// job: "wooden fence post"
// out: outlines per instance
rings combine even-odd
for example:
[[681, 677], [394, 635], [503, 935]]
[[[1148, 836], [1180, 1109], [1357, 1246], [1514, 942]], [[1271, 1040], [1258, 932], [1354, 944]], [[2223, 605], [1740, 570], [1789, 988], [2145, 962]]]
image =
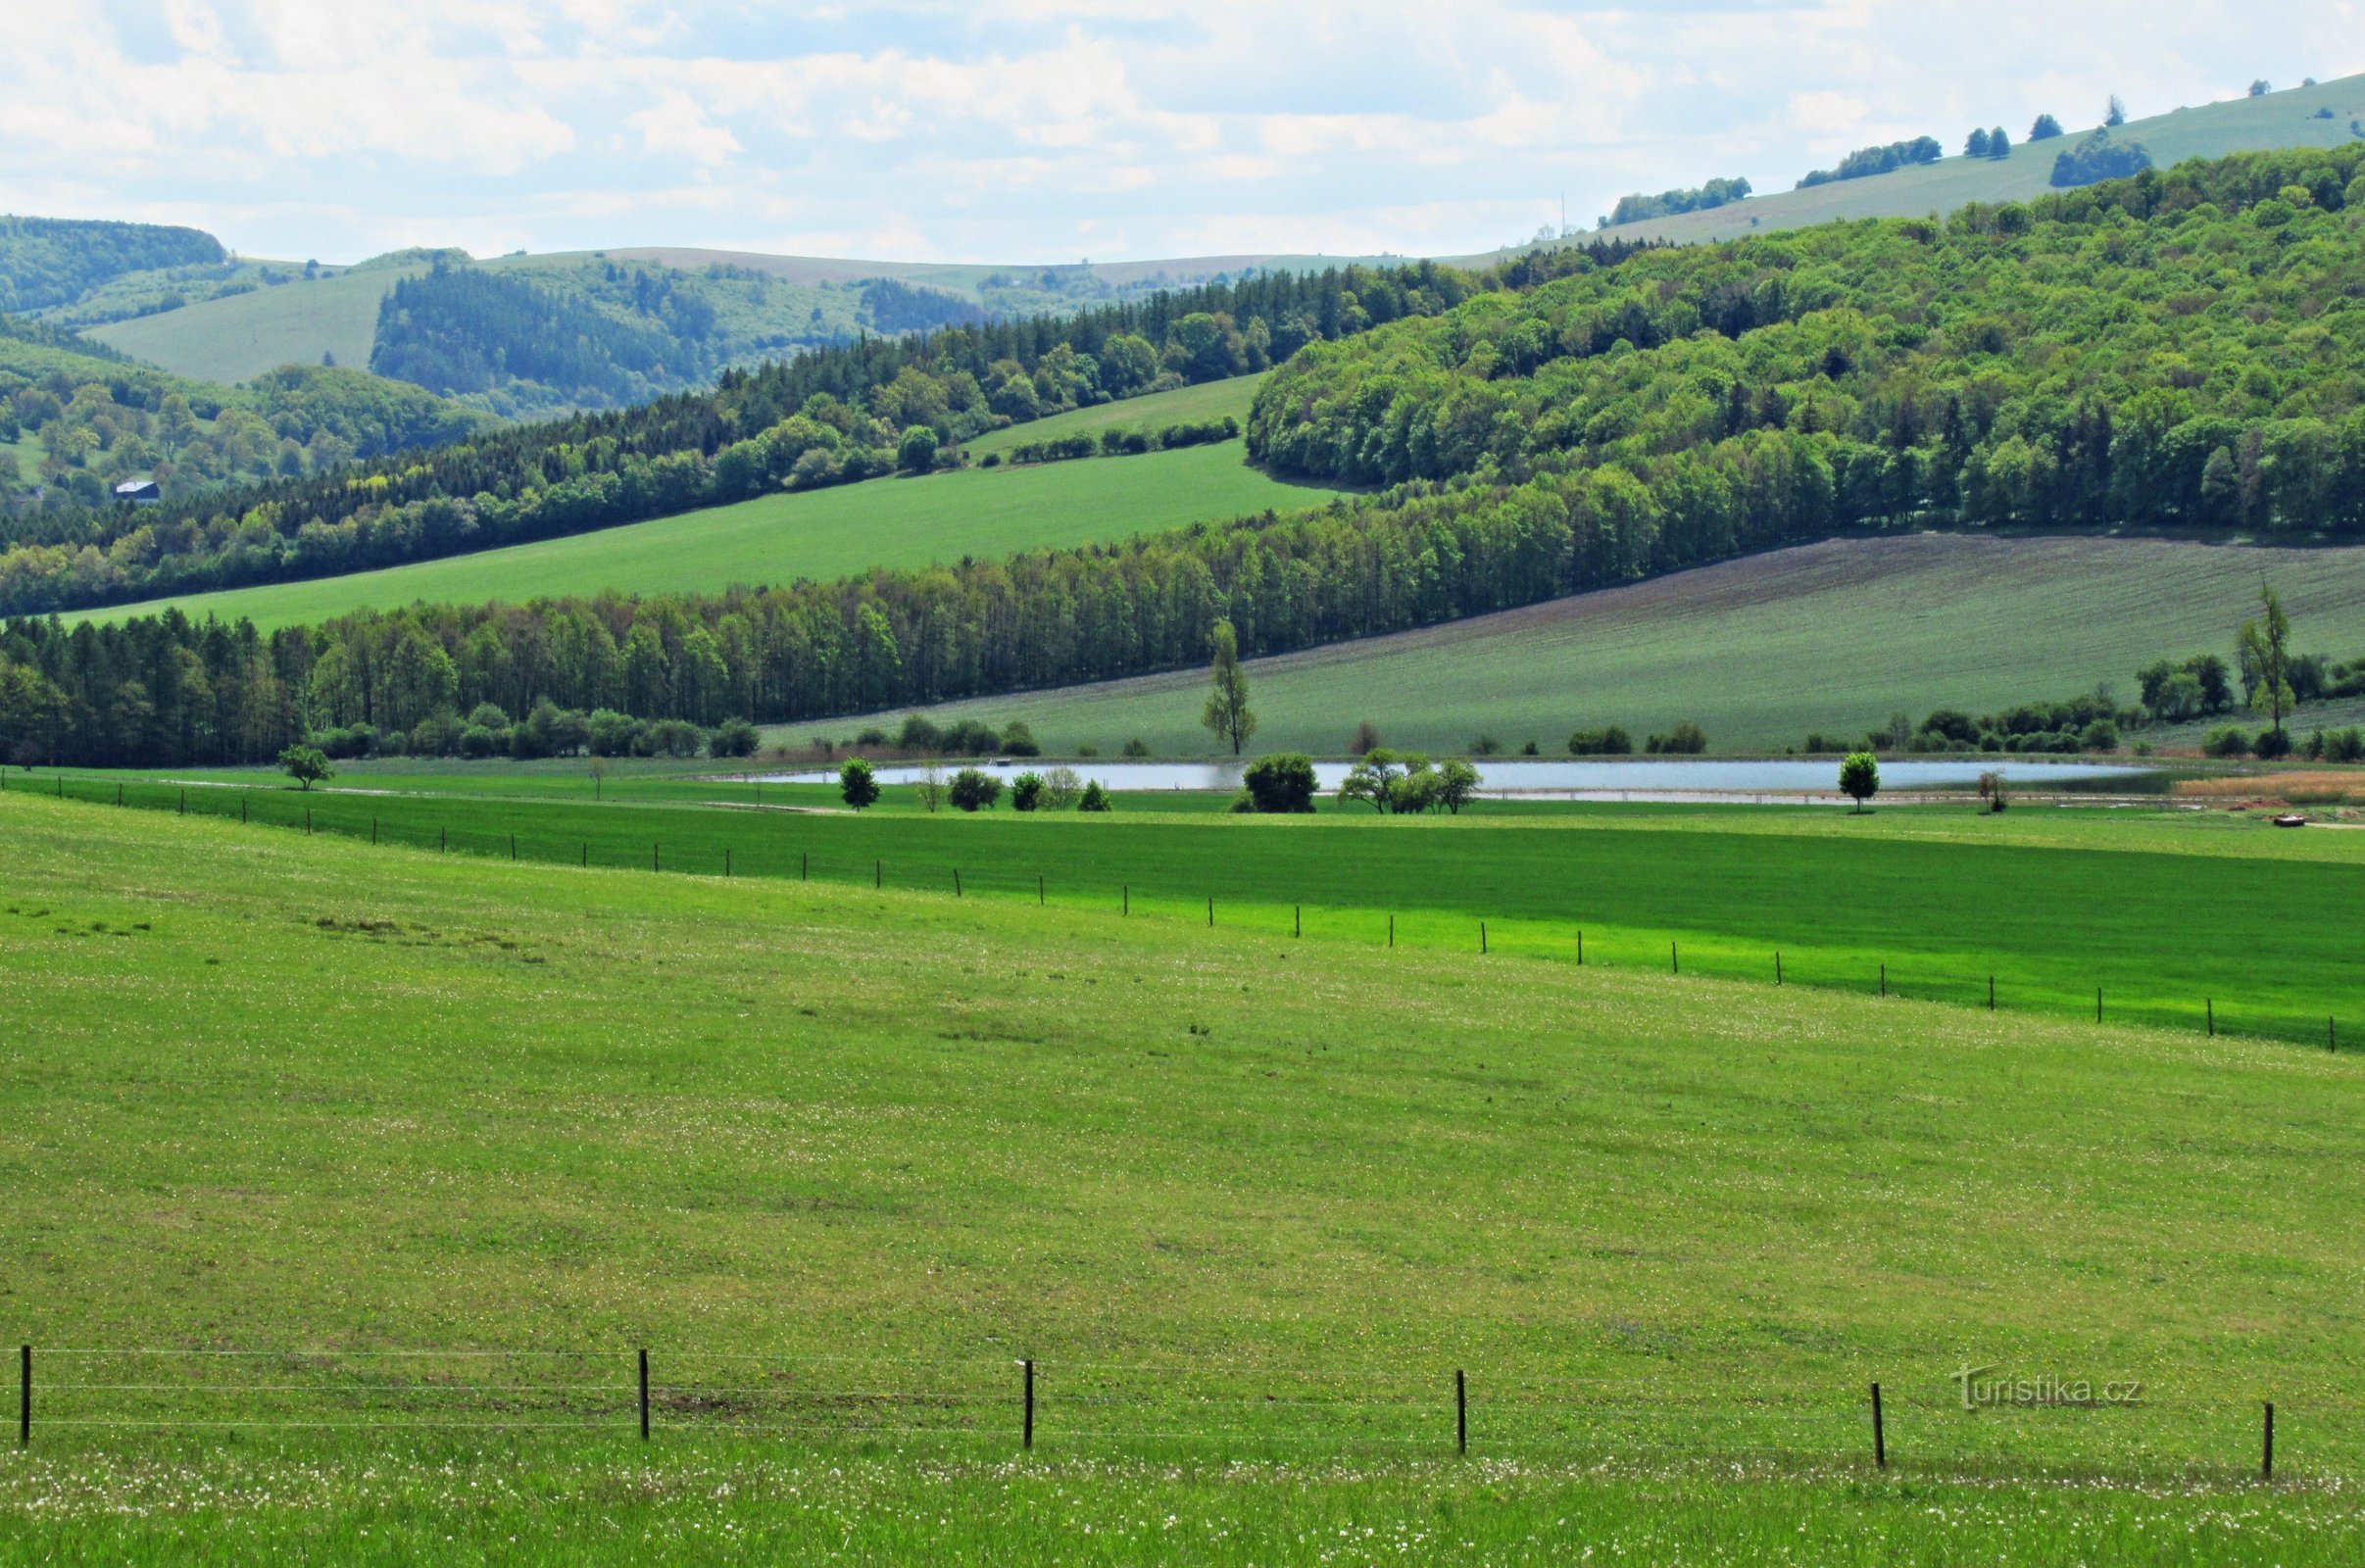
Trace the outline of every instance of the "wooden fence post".
[[1481, 943], [1482, 956], [1488, 953], [1488, 939], [1487, 924], [1483, 919], [1480, 923]]
[[1302, 938], [1302, 906], [1293, 906], [1293, 938]]
[[1030, 1358], [1022, 1360], [1023, 1379], [1022, 1447], [1031, 1451], [1034, 1434], [1035, 1414], [1035, 1362]]
[[1388, 918], [1388, 948], [1392, 951], [1396, 944], [1396, 917], [1392, 912]]
[[1680, 974], [1680, 963], [1676, 942], [1670, 941], [1671, 973]]
[[1122, 886], [1121, 915], [1129, 918], [1129, 884]]
[[513, 832], [510, 836], [510, 845], [513, 862], [517, 861], [518, 855], [516, 836]]
[[2214, 1037], [2213, 999], [2204, 999], [2206, 1028], [2208, 1037]]
[[1996, 1008], [1995, 988], [1995, 977], [1991, 974], [1988, 983], [1988, 1004], [1990, 1012], [1994, 1012]]
[[1044, 873], [1038, 872], [1038, 902], [1040, 907], [1047, 904], [1047, 897]]
[[1467, 1455], [1466, 1377], [1463, 1369], [1457, 1369], [1455, 1375], [1456, 1419], [1457, 1427], [1457, 1453]]
[[1885, 1435], [1881, 1388], [1877, 1381], [1871, 1384], [1871, 1396], [1876, 1468], [1886, 1468]]
[[32, 1389], [32, 1347], [27, 1343], [21, 1348], [20, 1440], [20, 1447], [29, 1446]]
[[649, 1356], [647, 1349], [643, 1348], [638, 1352], [639, 1425], [641, 1442], [648, 1442], [650, 1435], [650, 1400]]
[[874, 860], [874, 889], [883, 889], [883, 860]]
[[955, 868], [953, 872], [957, 899], [962, 897], [962, 891], [961, 875], [959, 869]]
[[733, 875], [732, 862], [732, 851], [726, 847], [725, 855], [724, 873], [726, 879]]
[[1784, 983], [1783, 966], [1780, 953], [1777, 949], [1774, 955], [1776, 974], [1776, 984], [1779, 989]]
[[2102, 1022], [2102, 989], [2098, 986], [2096, 992], [2095, 1018], [2097, 1024]]
[[2274, 1434], [2275, 1407], [2272, 1401], [2266, 1401], [2264, 1405], [2262, 1460], [2261, 1479], [2271, 1484], [2273, 1477]]
[[1211, 929], [1214, 923], [1213, 916], [1213, 905], [1211, 895], [1207, 900], [1207, 926]]
[[185, 816], [186, 812], [186, 792], [184, 788], [179, 792], [178, 808], [178, 814]]
[[1580, 927], [1576, 934], [1577, 950], [1577, 962], [1580, 967], [1584, 965], [1584, 934]]
[[810, 880], [810, 852], [801, 852], [801, 863], [800, 880]]

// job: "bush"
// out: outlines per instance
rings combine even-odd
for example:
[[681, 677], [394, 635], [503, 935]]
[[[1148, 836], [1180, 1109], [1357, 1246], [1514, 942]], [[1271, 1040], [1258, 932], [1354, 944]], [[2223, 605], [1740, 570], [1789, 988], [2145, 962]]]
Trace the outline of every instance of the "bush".
[[488, 702], [477, 705], [467, 717], [470, 725], [479, 726], [494, 730], [506, 729], [511, 721], [506, 712], [498, 706]]
[[1041, 755], [1040, 747], [1033, 736], [1030, 727], [1022, 721], [1013, 721], [1003, 731], [1000, 741], [1000, 750], [1013, 757], [1036, 757]]
[[318, 732], [312, 738], [312, 745], [328, 758], [335, 760], [349, 760], [367, 757], [377, 738], [374, 729], [367, 724], [360, 724], [347, 728], [337, 728]]
[[1370, 720], [1359, 721], [1352, 735], [1348, 750], [1351, 756], [1362, 757], [1381, 746], [1382, 742], [1379, 732]]
[[1472, 755], [1482, 757], [1499, 755], [1502, 749], [1499, 741], [1492, 734], [1481, 734], [1471, 742], [1470, 749]]
[[1062, 765], [1046, 770], [1043, 776], [1043, 808], [1052, 810], [1064, 810], [1074, 804], [1083, 787], [1083, 779], [1072, 769]]
[[1002, 748], [1002, 736], [998, 731], [976, 720], [964, 718], [941, 732], [941, 748], [946, 755], [991, 756]]
[[1597, 730], [1580, 730], [1572, 733], [1567, 744], [1572, 756], [1630, 755], [1634, 749], [1630, 734], [1619, 726], [1612, 725]]
[[1536, 758], [1541, 756], [1540, 743], [1533, 739], [1529, 739], [1522, 744], [1519, 755], [1529, 758]]
[[642, 733], [645, 727], [640, 720], [613, 710], [602, 709], [593, 710], [588, 719], [590, 752], [596, 757], [623, 757], [639, 754]]
[[1653, 754], [1674, 755], [1698, 755], [1705, 752], [1707, 745], [1705, 734], [1697, 724], [1687, 720], [1678, 722], [1667, 736], [1652, 735], [1647, 742], [1647, 751]]
[[754, 756], [759, 749], [761, 737], [757, 727], [747, 719], [734, 717], [721, 721], [709, 735], [707, 748], [714, 758], [745, 758]]
[[865, 727], [857, 733], [854, 743], [857, 747], [883, 748], [890, 744], [888, 734], [881, 728], [874, 725]]
[[447, 712], [421, 719], [410, 735], [408, 749], [410, 755], [418, 757], [440, 757], [454, 755], [458, 750], [463, 726], [455, 716]]
[[1046, 790], [1045, 780], [1040, 774], [1030, 771], [1017, 775], [1010, 784], [1010, 799], [1014, 811], [1034, 812], [1043, 803]]
[[1078, 810], [1084, 812], [1109, 812], [1112, 808], [1109, 797], [1099, 780], [1093, 780], [1086, 785], [1078, 803]]
[[842, 765], [840, 772], [841, 796], [846, 805], [859, 811], [876, 803], [882, 793], [871, 764], [865, 760], [855, 757]]
[[1311, 813], [1317, 783], [1315, 768], [1310, 759], [1302, 753], [1282, 753], [1260, 758], [1249, 765], [1243, 774], [1244, 796], [1252, 810], [1268, 813]]
[[579, 711], [561, 708], [545, 698], [537, 703], [520, 728], [531, 731], [533, 743], [543, 756], [569, 757], [579, 754], [588, 746], [590, 732], [588, 719]]
[[2343, 729], [2327, 733], [2325, 737], [2325, 759], [2332, 761], [2350, 762], [2365, 760], [2365, 729], [2352, 726]]
[[1080, 758], [1097, 758], [1099, 754], [1098, 746], [1090, 743], [1080, 743], [1075, 750], [1075, 755]]
[[2088, 724], [2079, 737], [2080, 749], [2086, 751], [2106, 752], [2116, 750], [2119, 744], [2119, 732], [2115, 722], [2107, 718], [2098, 718]]
[[463, 757], [473, 759], [488, 758], [503, 748], [499, 737], [494, 730], [482, 724], [470, 723], [464, 729], [460, 738], [460, 752]]
[[[920, 714], [912, 714], [906, 717], [893, 743], [899, 748], [908, 752], [920, 753], [936, 750], [942, 743], [941, 730], [929, 720]], [[866, 730], [860, 743], [869, 745], [868, 736], [877, 733], [882, 744], [885, 738], [883, 732]]]
[[2288, 732], [2270, 727], [2259, 731], [2252, 743], [2252, 752], [2261, 759], [2276, 759], [2288, 755], [2291, 748]]
[[2247, 756], [2250, 748], [2249, 736], [2242, 726], [2230, 723], [2215, 727], [2208, 732], [2203, 743], [2204, 754], [2212, 758], [2229, 759]]
[[974, 767], [963, 767], [953, 776], [948, 793], [951, 803], [963, 811], [973, 812], [981, 808], [991, 808], [1004, 791], [1001, 781]]
[[647, 727], [642, 738], [647, 755], [680, 759], [694, 758], [699, 755], [706, 738], [697, 725], [681, 719], [665, 719]]
[[1121, 756], [1128, 758], [1148, 758], [1151, 754], [1148, 745], [1137, 737], [1126, 741], [1121, 749]]

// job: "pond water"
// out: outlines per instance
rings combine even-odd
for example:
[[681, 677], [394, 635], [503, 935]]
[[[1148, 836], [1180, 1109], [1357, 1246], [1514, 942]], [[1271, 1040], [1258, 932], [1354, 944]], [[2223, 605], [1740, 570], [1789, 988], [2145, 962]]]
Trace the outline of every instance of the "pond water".
[[[1540, 798], [1682, 800], [1836, 795], [1837, 760], [1585, 760], [1491, 759], [1474, 762], [1489, 794], [1532, 794]], [[1972, 787], [1982, 772], [1995, 770], [2017, 788], [2041, 791], [2066, 782], [2140, 776], [2150, 768], [2122, 763], [1976, 758], [1882, 760], [1881, 780], [1884, 791]], [[1006, 778], [1052, 765], [1065, 765], [1111, 790], [1233, 791], [1240, 784], [1241, 764], [1089, 760], [1057, 764], [1028, 760], [975, 760], [946, 766], [978, 765]], [[882, 784], [910, 784], [923, 776], [922, 765], [887, 764], [876, 770]], [[1315, 763], [1322, 790], [1335, 790], [1353, 765], [1345, 760]], [[834, 767], [766, 774], [764, 782], [811, 782], [836, 776]]]

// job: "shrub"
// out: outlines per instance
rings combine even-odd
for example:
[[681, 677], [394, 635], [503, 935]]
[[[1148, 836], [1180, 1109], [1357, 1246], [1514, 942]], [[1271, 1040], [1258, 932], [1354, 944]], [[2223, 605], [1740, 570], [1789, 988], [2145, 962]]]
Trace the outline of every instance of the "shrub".
[[1090, 743], [1080, 743], [1075, 750], [1075, 755], [1080, 758], [1097, 758], [1099, 754], [1098, 746]]
[[1046, 787], [1044, 778], [1036, 772], [1030, 771], [1017, 775], [1010, 784], [1010, 799], [1014, 811], [1034, 812], [1043, 803]]
[[1381, 746], [1381, 737], [1375, 725], [1368, 719], [1357, 723], [1350, 741], [1348, 749], [1351, 756], [1362, 757]]
[[716, 758], [747, 758], [755, 755], [761, 743], [760, 731], [748, 719], [735, 717], [723, 720], [709, 733], [708, 746], [711, 755]]
[[1086, 785], [1078, 804], [1079, 812], [1107, 812], [1111, 810], [1111, 802], [1099, 780], [1093, 780]]
[[883, 748], [890, 744], [888, 734], [881, 728], [874, 725], [862, 728], [856, 736], [854, 743], [857, 747], [875, 748]]
[[854, 758], [842, 765], [840, 772], [841, 797], [850, 808], [859, 811], [876, 803], [882, 793], [871, 764], [863, 759]]
[[2203, 741], [2203, 751], [2208, 757], [2224, 759], [2239, 758], [2248, 755], [2250, 747], [2249, 736], [2242, 726], [2230, 723], [2211, 728]]
[[472, 725], [498, 730], [507, 728], [511, 721], [506, 712], [498, 706], [488, 702], [477, 705], [468, 716], [468, 722]]
[[1033, 736], [1030, 727], [1022, 721], [1013, 721], [1003, 731], [1000, 742], [1000, 749], [1011, 757], [1035, 757], [1040, 755], [1040, 747]]
[[699, 755], [706, 737], [697, 725], [683, 719], [665, 719], [651, 725], [644, 731], [643, 739], [649, 755], [679, 759], [693, 758]]
[[1568, 747], [1572, 756], [1629, 755], [1633, 752], [1631, 735], [1620, 726], [1611, 725], [1598, 730], [1579, 730], [1570, 735]]
[[957, 722], [942, 732], [942, 748], [947, 755], [991, 756], [1002, 748], [1002, 736], [998, 731], [974, 719], [963, 719]]
[[588, 722], [590, 751], [596, 757], [620, 757], [638, 753], [641, 733], [645, 726], [638, 719], [613, 710], [601, 709], [591, 712]]
[[1676, 755], [1694, 755], [1704, 753], [1707, 744], [1705, 734], [1697, 724], [1687, 720], [1678, 722], [1667, 736], [1651, 735], [1647, 742], [1647, 751], [1653, 754]]
[[1541, 757], [1540, 743], [1534, 739], [1529, 739], [1523, 743], [1520, 752], [1521, 756], [1531, 758]]
[[1502, 749], [1500, 742], [1492, 734], [1481, 734], [1471, 742], [1470, 749], [1472, 755], [1482, 757], [1499, 755]]
[[1145, 742], [1138, 738], [1127, 739], [1121, 749], [1121, 756], [1128, 758], [1148, 758], [1151, 754], [1150, 749]]
[[450, 756], [457, 751], [463, 726], [455, 716], [446, 711], [421, 720], [411, 732], [408, 749], [412, 756], [428, 757]]
[[1263, 757], [1251, 763], [1243, 774], [1244, 796], [1253, 810], [1269, 813], [1311, 813], [1317, 782], [1313, 761], [1304, 754], [1284, 753]]
[[991, 808], [1004, 790], [1000, 780], [974, 767], [964, 767], [955, 774], [949, 786], [948, 797], [954, 806], [964, 811], [973, 812], [981, 808]]
[[588, 718], [579, 711], [561, 708], [545, 698], [536, 705], [520, 728], [532, 731], [533, 742], [544, 756], [567, 757], [577, 755], [587, 748], [590, 734]]
[[1046, 809], [1064, 810], [1074, 804], [1083, 787], [1083, 780], [1072, 768], [1058, 766], [1047, 770], [1043, 776], [1043, 805]]
[[[941, 745], [941, 731], [929, 720], [920, 714], [912, 714], [906, 717], [895, 739], [895, 745], [904, 751], [916, 753], [933, 751]], [[875, 731], [865, 731], [862, 744], [868, 744], [867, 737]]]
[[2259, 731], [2252, 744], [2253, 754], [2262, 759], [2275, 759], [2288, 755], [2291, 748], [2288, 731], [2270, 727]]
[[2117, 749], [2120, 737], [2117, 726], [2113, 720], [2106, 718], [2097, 718], [2086, 726], [2079, 736], [2080, 749], [2086, 751], [2107, 752]]
[[495, 731], [482, 724], [471, 723], [464, 729], [460, 738], [460, 752], [463, 757], [473, 759], [489, 758], [500, 748], [501, 743]]

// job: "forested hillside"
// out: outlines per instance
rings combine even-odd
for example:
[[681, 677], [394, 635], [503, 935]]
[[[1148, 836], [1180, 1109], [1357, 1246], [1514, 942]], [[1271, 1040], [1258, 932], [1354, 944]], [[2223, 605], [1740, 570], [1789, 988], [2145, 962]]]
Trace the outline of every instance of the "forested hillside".
[[112, 484], [126, 477], [153, 478], [174, 503], [189, 504], [223, 484], [322, 471], [361, 457], [375, 457], [457, 438], [490, 421], [410, 385], [353, 370], [290, 367], [236, 389], [174, 377], [55, 327], [0, 315], [0, 524], [19, 542], [57, 537], [107, 505]]
[[[1053, 413], [1263, 368], [1306, 343], [1453, 307], [1484, 286], [1478, 275], [1423, 264], [1400, 269], [1274, 275], [1094, 310], [1074, 317], [973, 324], [903, 339], [871, 339], [724, 375], [712, 392], [674, 396], [635, 409], [491, 431], [425, 453], [146, 510], [93, 509], [10, 520], [0, 530], [0, 613], [67, 608], [338, 572], [578, 532], [788, 489], [812, 488], [937, 463], [939, 451], [971, 435]], [[1625, 252], [1571, 253], [1552, 266], [1613, 265]]]
[[218, 239], [197, 229], [135, 223], [0, 216], [0, 313], [26, 313], [69, 303], [113, 278], [130, 272], [223, 262], [227, 256]]
[[380, 306], [370, 369], [447, 395], [490, 392], [516, 379], [536, 382], [575, 405], [600, 406], [643, 402], [670, 385], [702, 378], [713, 371], [714, 311], [692, 293], [674, 290], [669, 272], [642, 291], [640, 323], [609, 315], [574, 297], [528, 281], [469, 267], [435, 265], [427, 273], [398, 282]]
[[[448, 660], [457, 698], [624, 709], [644, 717], [794, 719], [1136, 673], [1203, 661], [1215, 618], [1233, 621], [1244, 653], [1272, 653], [1455, 619], [1845, 530], [1955, 526], [2352, 540], [2365, 534], [2365, 149], [2229, 159], [1935, 222], [1890, 220], [1708, 249], [1589, 258], [1576, 275], [1420, 311], [1345, 341], [1314, 341], [1259, 390], [1250, 433], [1277, 468], [1395, 488], [1306, 515], [1252, 518], [1108, 546], [711, 596], [428, 609], [358, 615], [262, 643], [285, 722], [404, 724], [416, 710], [394, 671]], [[19, 621], [15, 714], [33, 713], [81, 760], [122, 760], [161, 741], [109, 715], [126, 687], [222, 636], [171, 619], [67, 632]], [[799, 384], [732, 383], [733, 411], [866, 379], [878, 405], [950, 382], [948, 339], [976, 356], [1015, 347], [1009, 327], [939, 338], [927, 371], [917, 342], [784, 368]], [[764, 448], [743, 442], [645, 469], [708, 487], [765, 474]], [[1033, 393], [1045, 368], [1127, 363], [1140, 320], [1106, 323], [1090, 357], [1067, 339], [1037, 350]], [[1179, 374], [1207, 321], [1169, 315], [1158, 362]], [[177, 719], [171, 744], [214, 756], [227, 719]], [[668, 404], [684, 434], [726, 420], [722, 408]], [[530, 433], [509, 432], [474, 454], [532, 452]], [[453, 503], [403, 503], [404, 515], [457, 517]]]

